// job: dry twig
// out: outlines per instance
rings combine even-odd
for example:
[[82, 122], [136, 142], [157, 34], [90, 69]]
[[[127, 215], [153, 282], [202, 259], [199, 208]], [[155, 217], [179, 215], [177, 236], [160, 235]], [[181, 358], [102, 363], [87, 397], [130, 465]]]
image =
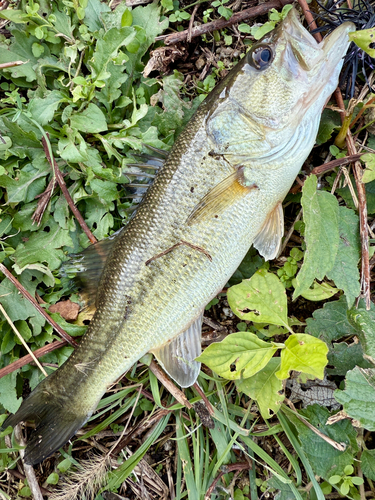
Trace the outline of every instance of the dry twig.
[[50, 152], [46, 141], [43, 136], [42, 141], [43, 148], [47, 159], [54, 173], [56, 179], [63, 193], [72, 212], [76, 218], [80, 225], [92, 244], [97, 242], [97, 240], [88, 227], [82, 216], [75, 205], [66, 186], [65, 182], [57, 164], [54, 158], [51, 158]]
[[258, 16], [266, 14], [271, 8], [279, 8], [291, 3], [295, 0], [272, 0], [268, 2], [242, 11], [232, 15], [229, 20], [221, 19], [210, 22], [196, 27], [191, 30], [189, 29], [166, 36], [164, 35], [157, 37], [156, 40], [164, 40], [165, 45], [168, 45], [187, 40], [189, 35], [193, 38], [217, 30], [225, 28], [246, 20], [254, 18]]

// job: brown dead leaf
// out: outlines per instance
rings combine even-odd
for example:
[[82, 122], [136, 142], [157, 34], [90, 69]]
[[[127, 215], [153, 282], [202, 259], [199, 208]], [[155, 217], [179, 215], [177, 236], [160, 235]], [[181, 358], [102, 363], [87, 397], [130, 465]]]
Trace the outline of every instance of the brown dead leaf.
[[174, 45], [170, 45], [157, 48], [151, 52], [151, 56], [142, 74], [146, 77], [153, 71], [157, 71], [161, 73], [167, 73], [169, 70], [169, 65], [177, 59], [185, 58], [186, 50], [184, 47], [178, 48]]
[[67, 321], [74, 321], [77, 319], [80, 306], [76, 303], [69, 300], [61, 301], [49, 307], [49, 311], [52, 313], [59, 313]]

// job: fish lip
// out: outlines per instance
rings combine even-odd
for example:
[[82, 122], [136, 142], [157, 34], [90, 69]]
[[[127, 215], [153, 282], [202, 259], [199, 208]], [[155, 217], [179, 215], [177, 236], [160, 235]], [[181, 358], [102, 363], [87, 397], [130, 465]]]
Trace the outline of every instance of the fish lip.
[[348, 21], [342, 24], [324, 38], [322, 42], [318, 43], [314, 37], [305, 29], [301, 23], [296, 9], [292, 8], [289, 12], [284, 21], [280, 26], [281, 32], [294, 51], [298, 51], [298, 47], [303, 45], [305, 50], [300, 52], [302, 57], [304, 56], [303, 51], [311, 58], [307, 63], [307, 69], [313, 70], [315, 66], [320, 64], [324, 61], [327, 69], [335, 67], [344, 56], [350, 43], [348, 34], [356, 30], [354, 23]]

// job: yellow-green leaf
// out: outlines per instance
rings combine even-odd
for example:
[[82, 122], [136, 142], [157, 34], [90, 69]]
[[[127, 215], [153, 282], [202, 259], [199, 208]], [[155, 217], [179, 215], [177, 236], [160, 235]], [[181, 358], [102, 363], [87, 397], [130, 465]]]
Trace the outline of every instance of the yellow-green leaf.
[[249, 332], [238, 332], [227, 336], [222, 342], [214, 343], [207, 347], [203, 353], [196, 359], [205, 364], [220, 376], [230, 380], [250, 377], [264, 368], [279, 347], [283, 347], [283, 344], [268, 343], [261, 340], [256, 335]]
[[287, 379], [291, 370], [295, 370], [316, 378], [324, 379], [324, 369], [327, 363], [328, 346], [321, 340], [306, 334], [294, 334], [289, 337], [285, 343], [285, 348], [281, 353], [281, 365], [280, 369], [275, 375], [280, 379]]
[[349, 34], [349, 39], [355, 43], [359, 47], [372, 57], [375, 58], [375, 50], [373, 45], [375, 41], [375, 27], [369, 29], [357, 31]]

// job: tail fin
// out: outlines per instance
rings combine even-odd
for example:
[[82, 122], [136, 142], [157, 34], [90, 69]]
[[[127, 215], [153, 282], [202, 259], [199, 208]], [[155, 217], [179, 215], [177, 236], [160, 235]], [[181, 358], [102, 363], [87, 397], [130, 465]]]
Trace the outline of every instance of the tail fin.
[[14, 415], [10, 415], [5, 421], [2, 426], [4, 429], [9, 426], [15, 427], [21, 421], [33, 420], [36, 424], [36, 428], [32, 433], [26, 446], [24, 460], [26, 464], [35, 465], [39, 463], [56, 451], [61, 447], [81, 428], [88, 418], [87, 414], [83, 416], [71, 413], [56, 397], [55, 395], [42, 387], [44, 383], [40, 383], [37, 387], [21, 405], [19, 409]]

